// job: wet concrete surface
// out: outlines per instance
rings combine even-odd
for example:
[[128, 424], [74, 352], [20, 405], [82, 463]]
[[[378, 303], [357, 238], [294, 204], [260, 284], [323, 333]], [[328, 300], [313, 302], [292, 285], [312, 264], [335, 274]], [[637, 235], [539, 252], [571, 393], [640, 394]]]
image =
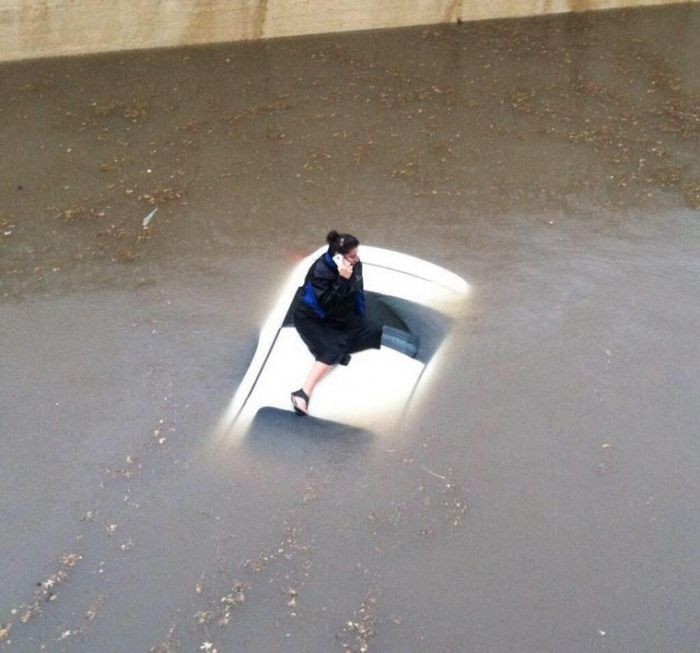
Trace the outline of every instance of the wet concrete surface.
[[[678, 7], [448, 26], [6, 65], [0, 68], [0, 210], [1, 486], [0, 648], [18, 651], [642, 651], [697, 651], [700, 640], [698, 377], [700, 198], [700, 6]], [[290, 428], [263, 421], [240, 447], [225, 447], [212, 434], [251, 358], [258, 330], [293, 262], [317, 247], [331, 227], [355, 232], [362, 241], [424, 257], [463, 276], [473, 286], [468, 306], [417, 420], [397, 434]]]

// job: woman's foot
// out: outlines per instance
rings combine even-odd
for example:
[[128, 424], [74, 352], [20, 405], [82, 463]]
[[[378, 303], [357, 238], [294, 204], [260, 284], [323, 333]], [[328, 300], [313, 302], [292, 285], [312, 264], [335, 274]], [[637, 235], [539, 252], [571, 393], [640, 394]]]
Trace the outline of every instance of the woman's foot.
[[308, 409], [309, 397], [302, 388], [296, 391], [291, 393], [291, 400], [295, 413], [299, 415], [308, 415]]

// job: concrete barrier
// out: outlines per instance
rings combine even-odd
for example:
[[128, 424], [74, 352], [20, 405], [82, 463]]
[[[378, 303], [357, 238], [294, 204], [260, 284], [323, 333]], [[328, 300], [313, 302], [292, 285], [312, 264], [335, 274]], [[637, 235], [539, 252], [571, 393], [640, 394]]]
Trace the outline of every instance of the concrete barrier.
[[678, 0], [342, 0], [184, 0], [0, 0], [0, 61], [42, 57], [280, 37], [317, 33], [336, 32], [511, 17], [638, 6], [677, 4]]

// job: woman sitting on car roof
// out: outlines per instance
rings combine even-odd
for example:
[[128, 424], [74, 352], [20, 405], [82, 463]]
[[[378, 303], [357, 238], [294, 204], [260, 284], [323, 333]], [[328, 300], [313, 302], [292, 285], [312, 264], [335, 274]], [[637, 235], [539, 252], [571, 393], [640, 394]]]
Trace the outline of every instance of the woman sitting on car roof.
[[[347, 365], [353, 353], [372, 348], [379, 348], [382, 343], [396, 347], [397, 334], [372, 326], [367, 322], [363, 287], [362, 266], [358, 253], [359, 241], [355, 236], [331, 231], [327, 236], [328, 250], [312, 264], [299, 291], [298, 303], [293, 315], [294, 325], [313, 356], [315, 361], [302, 388], [290, 394], [295, 413], [302, 415], [308, 414], [309, 400], [315, 386], [336, 364]], [[412, 357], [416, 354], [415, 343], [399, 335], [399, 349]]]

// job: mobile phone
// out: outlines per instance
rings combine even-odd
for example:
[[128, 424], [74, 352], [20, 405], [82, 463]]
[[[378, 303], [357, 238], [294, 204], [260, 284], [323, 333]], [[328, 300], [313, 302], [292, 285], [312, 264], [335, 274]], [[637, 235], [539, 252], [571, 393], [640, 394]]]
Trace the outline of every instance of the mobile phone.
[[340, 253], [338, 253], [333, 256], [333, 261], [336, 263], [337, 267], [341, 267], [344, 261], [344, 256]]

